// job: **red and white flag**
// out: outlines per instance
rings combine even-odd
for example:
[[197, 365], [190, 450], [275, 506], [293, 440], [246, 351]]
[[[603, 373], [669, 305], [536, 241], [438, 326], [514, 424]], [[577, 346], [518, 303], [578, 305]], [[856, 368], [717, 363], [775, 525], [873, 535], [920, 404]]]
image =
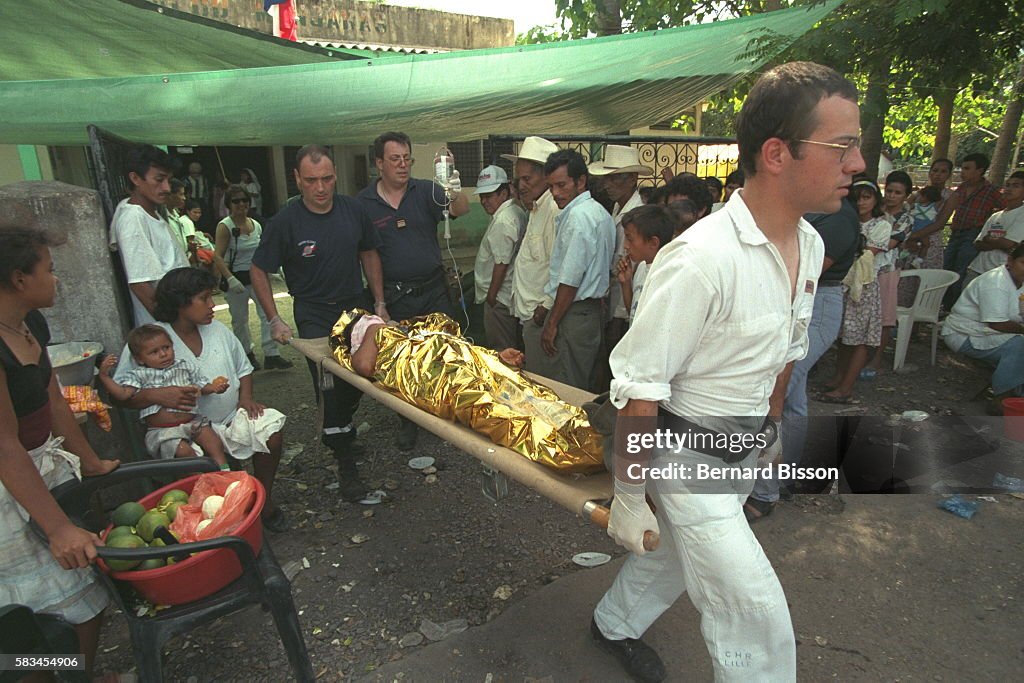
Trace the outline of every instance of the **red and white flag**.
[[264, 0], [264, 7], [266, 12], [271, 15], [273, 22], [273, 35], [289, 40], [297, 41], [294, 0]]

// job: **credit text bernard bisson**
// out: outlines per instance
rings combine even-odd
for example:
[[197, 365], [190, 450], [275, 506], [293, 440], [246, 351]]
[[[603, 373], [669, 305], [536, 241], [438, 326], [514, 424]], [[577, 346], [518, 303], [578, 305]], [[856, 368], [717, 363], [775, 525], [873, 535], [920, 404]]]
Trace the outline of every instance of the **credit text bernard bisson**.
[[[839, 475], [837, 467], [806, 468], [786, 463], [770, 463], [760, 467], [739, 467], [738, 464], [718, 466], [707, 463], [697, 463], [690, 465], [672, 462], [656, 466], [633, 463], [627, 466], [627, 476], [632, 479], [691, 480], [755, 480], [759, 478], [777, 478], [781, 480], [806, 479], [837, 479]], [[633, 455], [652, 448], [661, 451], [671, 451], [677, 454], [684, 450], [705, 450], [711, 448], [737, 453], [763, 449], [766, 443], [766, 436], [762, 433], [735, 433], [731, 434], [666, 430], [658, 429], [652, 432], [632, 433], [627, 435], [626, 452]]]

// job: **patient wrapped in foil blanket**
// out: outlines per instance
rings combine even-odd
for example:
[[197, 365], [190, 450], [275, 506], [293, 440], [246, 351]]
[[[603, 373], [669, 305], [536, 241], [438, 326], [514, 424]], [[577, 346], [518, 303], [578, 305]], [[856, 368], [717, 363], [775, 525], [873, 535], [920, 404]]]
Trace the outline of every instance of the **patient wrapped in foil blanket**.
[[394, 324], [358, 309], [343, 313], [331, 332], [330, 345], [334, 357], [341, 366], [368, 377], [393, 394], [438, 417], [453, 420], [487, 436], [492, 442], [509, 448], [534, 461], [564, 473], [597, 471], [603, 469], [602, 436], [591, 427], [583, 409], [564, 402], [552, 391], [525, 376], [520, 370], [502, 361], [502, 357], [513, 363], [518, 352], [497, 352], [475, 345], [461, 336], [459, 325], [443, 314], [436, 313]]

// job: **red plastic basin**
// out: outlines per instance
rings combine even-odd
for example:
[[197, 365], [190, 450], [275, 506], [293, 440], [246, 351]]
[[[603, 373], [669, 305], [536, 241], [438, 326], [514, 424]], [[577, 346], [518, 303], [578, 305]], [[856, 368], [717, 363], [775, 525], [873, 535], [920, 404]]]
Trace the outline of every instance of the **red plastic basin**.
[[[127, 582], [144, 598], [152, 603], [160, 605], [178, 605], [201, 599], [223, 588], [242, 575], [242, 569], [236, 554], [230, 549], [224, 548], [202, 552], [174, 564], [149, 570], [135, 571], [113, 571], [98, 557], [97, 563], [103, 571], [115, 579]], [[260, 517], [265, 501], [265, 490], [258, 480], [253, 479], [256, 489], [256, 499], [252, 508], [232, 535], [240, 537], [249, 543], [255, 554], [260, 553], [263, 538]], [[201, 475], [197, 474], [170, 484], [137, 501], [148, 510], [158, 504], [164, 494], [173, 489], [179, 489], [191, 494], [196, 482]], [[110, 531], [112, 525], [107, 527], [105, 534]]]
[[1003, 399], [1002, 402], [1003, 411], [1004, 435], [1008, 438], [1019, 441], [1024, 441], [1024, 398], [1013, 397]]

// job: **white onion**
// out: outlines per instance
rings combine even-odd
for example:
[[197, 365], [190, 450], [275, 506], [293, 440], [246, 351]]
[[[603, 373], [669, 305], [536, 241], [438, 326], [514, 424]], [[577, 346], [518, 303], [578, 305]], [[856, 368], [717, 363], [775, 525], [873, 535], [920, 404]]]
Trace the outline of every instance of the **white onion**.
[[203, 517], [207, 520], [214, 518], [220, 510], [224, 502], [224, 496], [210, 495], [204, 501], [202, 507]]

